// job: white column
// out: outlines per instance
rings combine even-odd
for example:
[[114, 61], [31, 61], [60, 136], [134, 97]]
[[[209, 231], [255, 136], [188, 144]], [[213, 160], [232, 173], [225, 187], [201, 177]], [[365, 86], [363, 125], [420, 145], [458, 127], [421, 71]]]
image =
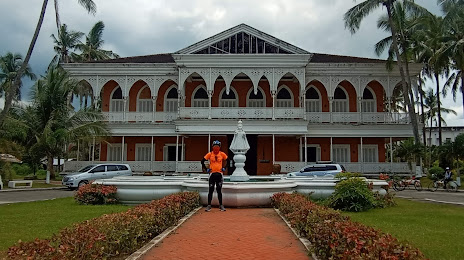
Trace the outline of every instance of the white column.
[[357, 121], [362, 123], [363, 122], [362, 113], [362, 107], [361, 109], [362, 103], [362, 97], [358, 97], [358, 102], [357, 107], [358, 105], [357, 111], [358, 109], [359, 121]]
[[334, 97], [329, 97], [329, 107], [330, 119], [330, 123], [333, 123], [333, 101]]
[[300, 162], [303, 162], [304, 158], [303, 157], [303, 153], [302, 153], [304, 150], [303, 141], [303, 137], [300, 136], [299, 140], [300, 142], [299, 148], [299, 152], [300, 156], [299, 155]]
[[185, 136], [182, 136], [181, 149], [181, 161], [184, 161], [184, 144]]
[[364, 165], [363, 150], [363, 137], [361, 137], [360, 140], [360, 153], [361, 169], [361, 173], [364, 173]]
[[93, 137], [93, 141], [92, 156], [92, 162], [95, 161], [95, 137]]
[[212, 115], [212, 100], [213, 90], [208, 90], [209, 107], [208, 115], [208, 119], [211, 119], [212, 118], [211, 113]]
[[151, 140], [151, 148], [150, 159], [151, 157], [150, 162], [150, 170], [153, 171], [153, 167], [154, 155], [154, 138], [152, 135]]
[[152, 97], [152, 110], [153, 108], [152, 115], [152, 123], [155, 123], [156, 121], [155, 112], [156, 114], [156, 96], [152, 96], [151, 99]]
[[333, 137], [330, 137], [330, 161], [333, 161]]
[[276, 96], [276, 92], [275, 90], [271, 90], [272, 102], [272, 120], [275, 120], [275, 106]]
[[306, 133], [304, 138], [305, 146], [304, 144], [305, 154], [305, 163], [309, 162], [308, 161], [307, 148], [307, 138]]
[[125, 144], [124, 146], [125, 142], [125, 136], [122, 136], [122, 142], [121, 157], [121, 161], [124, 162], [124, 152]]
[[273, 166], [275, 163], [275, 136], [273, 133], [272, 138], [272, 142], [273, 146], [272, 144], [273, 152], [272, 154], [273, 158], [272, 156]]
[[125, 96], [123, 98], [123, 121], [126, 122], [127, 120], [127, 114], [126, 116], [127, 110], [127, 98], [129, 97]]
[[176, 172], [178, 172], [178, 148], [179, 140], [179, 136], [177, 133], [176, 138]]
[[390, 158], [391, 156], [390, 161], [391, 167], [390, 172], [393, 172], [393, 152], [392, 141], [392, 137], [390, 137]]
[[210, 151], [211, 139], [211, 134], [208, 134], [208, 138], [207, 151]]

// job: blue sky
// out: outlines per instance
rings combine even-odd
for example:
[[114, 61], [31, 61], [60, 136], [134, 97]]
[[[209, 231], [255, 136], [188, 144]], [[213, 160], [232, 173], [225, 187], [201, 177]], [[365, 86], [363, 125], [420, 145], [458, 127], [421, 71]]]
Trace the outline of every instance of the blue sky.
[[[196, 42], [239, 24], [244, 23], [311, 52], [378, 58], [374, 52], [374, 44], [387, 35], [376, 28], [376, 20], [386, 10], [379, 9], [363, 22], [359, 31], [353, 35], [344, 28], [343, 15], [348, 9], [361, 1], [333, 0], [250, 0], [160, 0], [156, 1], [146, 0], [125, 1], [121, 0], [94, 0], [97, 6], [96, 16], [89, 15], [75, 0], [59, 0], [62, 22], [68, 25], [69, 29], [87, 33], [97, 21], [103, 21], [106, 26], [103, 36], [106, 48], [114, 51], [123, 57], [174, 52]], [[0, 36], [0, 56], [8, 51], [21, 53], [24, 57], [35, 28], [43, 0], [12, 1], [8, 0], [0, 0]], [[37, 75], [42, 75], [54, 55], [51, 34], [56, 34], [53, 1], [49, 1], [43, 26], [30, 63], [33, 70]], [[451, 108], [458, 112], [458, 116], [446, 115], [445, 119], [449, 125], [464, 125], [461, 95], [454, 103], [450, 94], [443, 103], [446, 107]], [[439, 14], [439, 8], [434, 0], [417, 0], [416, 2], [427, 8], [432, 12]], [[22, 92], [24, 100], [28, 100], [32, 82], [25, 81]], [[428, 86], [433, 87], [435, 83], [428, 79]], [[0, 100], [0, 108], [4, 102]]]

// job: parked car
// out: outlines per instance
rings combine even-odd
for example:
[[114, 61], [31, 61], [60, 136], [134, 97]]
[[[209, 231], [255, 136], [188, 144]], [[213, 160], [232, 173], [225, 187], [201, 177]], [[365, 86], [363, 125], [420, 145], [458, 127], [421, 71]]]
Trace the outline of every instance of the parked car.
[[62, 185], [66, 186], [72, 189], [77, 188], [92, 181], [91, 180], [112, 178], [117, 176], [132, 175], [131, 167], [127, 164], [121, 164], [107, 163], [105, 164], [92, 164], [85, 167], [76, 172], [67, 175], [63, 177], [62, 181]]
[[335, 177], [338, 173], [345, 172], [345, 168], [342, 165], [338, 164], [310, 164], [301, 169], [300, 171], [296, 172], [292, 172], [287, 174], [287, 177], [328, 177]]

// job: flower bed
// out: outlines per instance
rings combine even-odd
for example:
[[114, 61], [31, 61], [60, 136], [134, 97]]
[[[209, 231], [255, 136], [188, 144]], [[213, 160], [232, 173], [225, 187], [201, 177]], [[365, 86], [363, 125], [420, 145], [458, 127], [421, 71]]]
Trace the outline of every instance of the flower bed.
[[167, 196], [159, 200], [155, 200], [150, 203], [140, 205], [125, 212], [110, 214], [76, 224], [71, 227], [62, 230], [50, 239], [41, 240], [37, 239], [32, 242], [20, 242], [19, 244], [9, 248], [8, 253], [9, 258], [15, 259], [104, 259], [119, 256], [129, 255], [138, 249], [151, 239], [161, 233], [169, 227], [177, 223], [177, 221], [199, 205], [199, 194], [195, 192], [185, 192]]
[[89, 183], [91, 184], [86, 184], [79, 188], [74, 197], [76, 201], [80, 204], [92, 205], [115, 204], [118, 202], [117, 193], [117, 188], [118, 187], [114, 186], [95, 184]]
[[297, 229], [301, 236], [306, 237], [312, 244], [311, 252], [321, 259], [426, 259], [418, 249], [414, 248], [409, 245], [401, 243], [395, 238], [376, 229], [351, 221], [349, 217], [343, 216], [337, 211], [316, 204], [310, 201], [304, 196], [300, 194], [293, 194], [279, 193], [272, 197], [273, 205], [280, 210], [283, 215], [289, 220], [293, 227]]

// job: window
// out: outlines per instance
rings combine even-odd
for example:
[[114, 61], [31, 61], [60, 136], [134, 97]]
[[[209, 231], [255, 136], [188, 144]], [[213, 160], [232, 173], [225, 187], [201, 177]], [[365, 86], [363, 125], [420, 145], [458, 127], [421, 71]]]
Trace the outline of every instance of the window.
[[124, 165], [120, 165], [118, 166], [119, 170], [128, 170], [128, 167]]
[[198, 88], [194, 95], [193, 100], [193, 107], [209, 107], [209, 100], [208, 95], [206, 91], [203, 87], [199, 87], [201, 88]]
[[[163, 156], [163, 160], [166, 161], [176, 161], [176, 145], [174, 144], [166, 144], [164, 147], [163, 152], [164, 152]], [[178, 161], [182, 161], [182, 146], [180, 145], [178, 145]]]
[[105, 172], [105, 166], [101, 166], [103, 165], [95, 167], [93, 170], [91, 170], [92, 173]]
[[306, 112], [321, 112], [321, 102], [319, 94], [315, 88], [314, 87], [310, 87], [306, 92], [305, 96], [305, 100]]
[[136, 161], [152, 161], [151, 158], [151, 144], [136, 144]]
[[118, 171], [118, 166], [116, 165], [107, 165], [107, 169], [108, 173], [110, 171]]
[[276, 107], [284, 107], [282, 108], [289, 107], [293, 107], [292, 97], [290, 93], [286, 87], [282, 87], [277, 94], [277, 102]]
[[[321, 154], [321, 150], [319, 145], [307, 145], [306, 148], [307, 148], [306, 150], [308, 155], [307, 157], [307, 161], [305, 162], [316, 162], [321, 160], [320, 158]], [[304, 161], [306, 157], [305, 151], [305, 147], [303, 143], [301, 150], [302, 151], [301, 154], [302, 156], [301, 161]]]
[[334, 98], [333, 103], [332, 112], [348, 112], [348, 101], [347, 96], [344, 90], [341, 89], [343, 88], [337, 87], [334, 94]]
[[248, 101], [248, 107], [265, 107], [265, 100], [261, 90], [258, 87], [257, 93], [255, 96], [254, 91], [252, 88], [249, 94]]
[[177, 112], [178, 108], [178, 96], [177, 89], [173, 87], [168, 91], [168, 92], [166, 96], [165, 101], [164, 111], [169, 112]]
[[[107, 157], [107, 161], [121, 161], [121, 154], [122, 150], [121, 149], [122, 145], [120, 144], [108, 144]], [[127, 158], [127, 145], [124, 145], [124, 160], [128, 159]]]
[[[359, 161], [369, 163], [378, 162], [378, 146], [376, 145], [363, 145], [362, 148], [362, 160]], [[361, 156], [360, 154], [359, 156]]]
[[362, 112], [376, 112], [375, 106], [376, 107], [374, 96], [372, 92], [367, 88], [365, 88], [363, 93], [363, 97], [361, 105], [362, 109]]
[[338, 163], [351, 162], [350, 155], [350, 146], [348, 145], [333, 145], [333, 154], [332, 159], [336, 162]]
[[110, 108], [110, 112], [123, 112], [124, 110], [124, 101], [122, 95], [122, 91], [120, 87], [118, 86], [114, 91], [111, 97]]
[[221, 96], [220, 103], [220, 107], [237, 107], [238, 105], [238, 101], [236, 97], [236, 95], [233, 89], [231, 88], [228, 95], [226, 94], [226, 90], [224, 89]]

